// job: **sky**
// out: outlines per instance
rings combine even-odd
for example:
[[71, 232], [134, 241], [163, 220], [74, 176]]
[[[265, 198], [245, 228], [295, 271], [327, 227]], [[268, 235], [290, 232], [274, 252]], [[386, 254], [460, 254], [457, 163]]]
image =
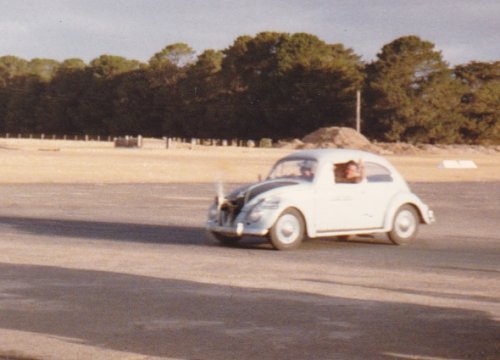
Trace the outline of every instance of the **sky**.
[[199, 54], [208, 49], [221, 50], [228, 48], [239, 35], [254, 36], [264, 30], [290, 33], [303, 32], [315, 35], [328, 44], [342, 44], [356, 53], [366, 62], [372, 61], [385, 45], [402, 36], [415, 35], [434, 44], [436, 50], [442, 52], [442, 58], [452, 66], [473, 61], [500, 61], [500, 0], [133, 0], [0, 0], [0, 56], [13, 55], [24, 59], [45, 58], [61, 61], [71, 58], [78, 58], [88, 62], [102, 55], [115, 55], [145, 62], [168, 45], [180, 42], [186, 43]]

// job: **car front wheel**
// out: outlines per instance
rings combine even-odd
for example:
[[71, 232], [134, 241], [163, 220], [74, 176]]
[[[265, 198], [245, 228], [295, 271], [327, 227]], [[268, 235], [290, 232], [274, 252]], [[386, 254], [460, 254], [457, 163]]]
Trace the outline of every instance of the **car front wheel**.
[[298, 247], [304, 239], [305, 233], [305, 222], [300, 212], [295, 209], [291, 208], [284, 211], [278, 218], [273, 226], [271, 227], [269, 236], [271, 243], [275, 249], [280, 250], [293, 249]]
[[394, 217], [393, 222], [392, 230], [388, 234], [389, 238], [394, 244], [401, 245], [406, 245], [416, 237], [418, 231], [419, 221], [419, 217], [416, 210], [413, 206], [409, 205], [402, 205], [397, 211]]

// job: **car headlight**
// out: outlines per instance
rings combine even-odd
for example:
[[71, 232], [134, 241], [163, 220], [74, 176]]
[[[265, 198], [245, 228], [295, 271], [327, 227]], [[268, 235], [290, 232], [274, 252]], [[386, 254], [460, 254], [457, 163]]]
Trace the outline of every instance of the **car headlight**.
[[254, 207], [247, 217], [248, 221], [253, 222], [257, 222], [261, 219], [262, 215], [262, 211], [260, 208]]
[[215, 220], [217, 218], [218, 214], [217, 207], [215, 206], [211, 206], [209, 209], [208, 214], [208, 218], [211, 220]]

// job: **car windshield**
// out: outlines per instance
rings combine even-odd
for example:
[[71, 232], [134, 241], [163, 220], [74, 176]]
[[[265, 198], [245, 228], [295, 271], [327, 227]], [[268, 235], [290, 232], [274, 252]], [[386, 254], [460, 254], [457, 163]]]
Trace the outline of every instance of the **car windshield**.
[[305, 159], [287, 159], [279, 161], [275, 164], [268, 177], [268, 179], [279, 179], [286, 178], [301, 179], [309, 181], [313, 181], [316, 170], [317, 164], [316, 160], [310, 159]]

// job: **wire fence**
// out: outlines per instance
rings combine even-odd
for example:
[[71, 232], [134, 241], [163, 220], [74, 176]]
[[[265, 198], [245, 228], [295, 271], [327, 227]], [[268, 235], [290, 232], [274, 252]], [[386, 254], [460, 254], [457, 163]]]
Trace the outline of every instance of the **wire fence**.
[[172, 137], [152, 138], [140, 136], [122, 136], [118, 137], [94, 135], [61, 135], [55, 134], [19, 133], [15, 134], [9, 133], [1, 133], [0, 138], [9, 139], [21, 139], [54, 140], [77, 141], [83, 141], [88, 142], [92, 141], [103, 142], [113, 142], [115, 147], [129, 147], [134, 148], [150, 147], [172, 149], [179, 147], [187, 148], [193, 148], [201, 146], [243, 147], [247, 147], [251, 148], [256, 147], [266, 148], [273, 147], [273, 140], [269, 138], [263, 138], [257, 141], [252, 140], [232, 139], [212, 139], [189, 138]]

